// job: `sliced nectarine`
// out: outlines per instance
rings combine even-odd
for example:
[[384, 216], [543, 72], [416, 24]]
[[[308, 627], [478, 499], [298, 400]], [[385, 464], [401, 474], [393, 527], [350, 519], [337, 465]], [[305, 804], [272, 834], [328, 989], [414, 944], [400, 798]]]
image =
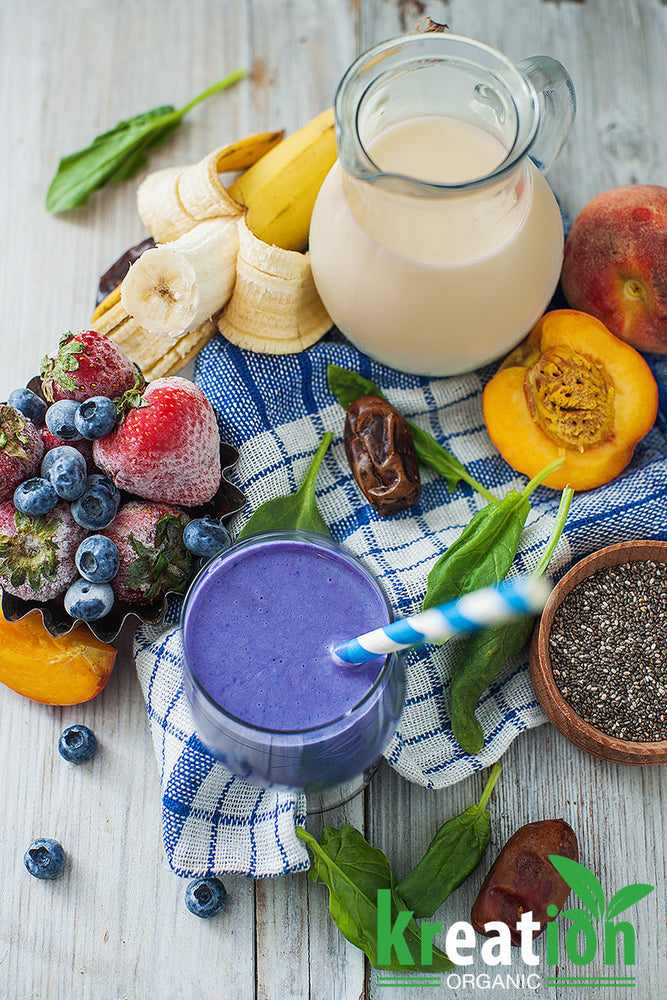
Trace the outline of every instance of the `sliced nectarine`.
[[629, 464], [635, 445], [650, 429], [657, 413], [657, 386], [648, 365], [634, 349], [615, 337], [597, 318], [575, 310], [556, 310], [545, 314], [522, 344], [514, 350], [485, 388], [483, 399], [484, 418], [490, 437], [504, 458], [515, 469], [531, 478], [553, 460], [563, 457], [564, 465], [544, 481], [544, 485], [560, 490], [569, 484], [574, 490], [587, 490], [611, 481]]
[[113, 668], [117, 651], [114, 647], [95, 638], [84, 624], [79, 624], [68, 634], [61, 637], [52, 637], [44, 626], [40, 613], [35, 611], [19, 622], [8, 622], [0, 614], [0, 682], [23, 696], [39, 702], [55, 705], [69, 705], [82, 703], [95, 697], [106, 685]]

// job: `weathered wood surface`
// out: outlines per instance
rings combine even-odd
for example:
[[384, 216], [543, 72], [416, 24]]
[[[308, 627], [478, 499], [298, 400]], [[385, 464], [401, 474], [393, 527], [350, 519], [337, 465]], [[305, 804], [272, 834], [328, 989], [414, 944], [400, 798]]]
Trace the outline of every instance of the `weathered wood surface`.
[[[658, 0], [257, 0], [138, 0], [104, 4], [90, 0], [6, 0], [0, 5], [2, 144], [0, 148], [0, 218], [4, 235], [0, 263], [0, 397], [27, 380], [63, 330], [86, 325], [98, 276], [123, 248], [145, 235], [134, 207], [135, 182], [127, 183], [94, 198], [86, 209], [58, 218], [44, 213], [44, 193], [60, 156], [78, 148], [120, 119], [165, 102], [181, 103], [239, 64], [254, 67], [255, 79], [197, 109], [176, 139], [153, 156], [153, 167], [192, 161], [222, 141], [265, 128], [295, 128], [330, 103], [341, 73], [359, 50], [408, 29], [425, 13], [516, 58], [546, 51], [567, 65], [577, 88], [579, 110], [571, 139], [552, 172], [553, 182], [571, 214], [604, 188], [632, 181], [666, 183], [667, 119], [664, 95], [667, 7]], [[125, 642], [115, 673], [101, 698], [81, 708], [54, 709], [27, 702], [4, 688], [0, 691], [0, 796], [2, 807], [0, 865], [0, 997], [10, 1000], [185, 1000], [196, 996], [206, 1000], [356, 1000], [360, 997], [423, 996], [426, 990], [379, 988], [357, 951], [340, 937], [327, 916], [326, 892], [300, 876], [256, 883], [240, 878], [227, 878], [230, 901], [225, 917], [209, 922], [193, 918], [183, 906], [183, 884], [163, 864], [157, 775], [142, 699]], [[588, 758], [547, 726], [519, 737], [504, 758], [505, 773], [494, 796], [492, 852], [524, 821], [558, 815], [568, 817], [580, 835], [583, 861], [600, 874], [609, 892], [635, 880], [656, 883], [657, 889], [637, 910], [638, 952], [633, 1000], [663, 1000], [667, 995], [667, 953], [665, 946], [665, 819], [667, 768], [625, 769]], [[409, 785], [385, 766], [366, 795], [327, 817], [328, 823], [352, 822], [385, 851], [400, 874], [418, 859], [441, 820], [470, 804], [482, 788], [479, 776], [439, 793]], [[74, 858], [68, 877], [47, 885], [29, 878], [22, 865], [23, 850], [35, 835], [55, 835]], [[93, 727], [102, 747], [90, 768], [68, 768], [54, 750], [60, 729], [77, 720]], [[576, 997], [576, 990], [442, 989], [435, 994], [460, 997]], [[474, 877], [437, 914], [446, 923], [466, 916], [481, 877]], [[609, 1000], [619, 992], [601, 987], [582, 995]]]

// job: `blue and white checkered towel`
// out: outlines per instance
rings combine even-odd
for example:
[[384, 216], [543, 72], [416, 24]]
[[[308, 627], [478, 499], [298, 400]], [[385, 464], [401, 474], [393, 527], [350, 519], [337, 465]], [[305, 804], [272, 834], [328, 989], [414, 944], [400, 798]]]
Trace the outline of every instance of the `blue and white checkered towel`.
[[[286, 357], [245, 353], [216, 336], [199, 356], [195, 377], [219, 413], [222, 438], [241, 450], [233, 478], [248, 498], [247, 508], [231, 520], [233, 536], [263, 500], [294, 491], [300, 484], [325, 430], [335, 434], [317, 479], [318, 505], [333, 537], [357, 555], [380, 581], [398, 617], [415, 612], [420, 606], [430, 568], [485, 501], [464, 484], [450, 495], [443, 479], [422, 467], [422, 496], [417, 507], [390, 518], [380, 518], [360, 494], [350, 472], [343, 447], [343, 412], [327, 388], [327, 366], [331, 363], [356, 370], [375, 381], [399, 410], [432, 434], [498, 497], [513, 488], [522, 489], [527, 480], [508, 467], [489, 440], [482, 418], [481, 391], [495, 369], [490, 367], [459, 377], [432, 379], [402, 374], [371, 361], [334, 333], [306, 352]], [[256, 790], [235, 779], [198, 744], [180, 689], [180, 640], [177, 628], [162, 634], [143, 626], [137, 635], [137, 666], [146, 696], [161, 773], [166, 851], [171, 865], [179, 874], [238, 871], [259, 877], [308, 867], [306, 853], [294, 834], [294, 822], [303, 821], [304, 797]], [[435, 789], [450, 785], [497, 760], [520, 732], [546, 721], [531, 687], [526, 653], [510, 661], [482, 698], [478, 714], [486, 737], [483, 752], [471, 757], [461, 751], [453, 739], [448, 721], [447, 688], [457, 643], [426, 647], [409, 654], [406, 706], [385, 757], [407, 779]], [[637, 448], [631, 465], [619, 479], [604, 488], [575, 496], [565, 533], [551, 563], [556, 578], [577, 558], [614, 541], [635, 538], [667, 538], [667, 440], [661, 419]], [[535, 493], [515, 569], [523, 571], [535, 565], [551, 529], [560, 494], [541, 488]], [[667, 379], [667, 361], [652, 358], [656, 373]]]

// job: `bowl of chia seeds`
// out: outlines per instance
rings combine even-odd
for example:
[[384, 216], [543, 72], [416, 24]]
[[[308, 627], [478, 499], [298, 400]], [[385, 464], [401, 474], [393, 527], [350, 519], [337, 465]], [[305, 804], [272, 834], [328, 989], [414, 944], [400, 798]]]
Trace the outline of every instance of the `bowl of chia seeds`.
[[531, 677], [538, 699], [551, 722], [573, 744], [597, 757], [622, 764], [645, 765], [667, 762], [667, 542], [644, 540], [614, 544], [587, 556], [570, 569], [553, 590], [534, 632], [530, 654]]

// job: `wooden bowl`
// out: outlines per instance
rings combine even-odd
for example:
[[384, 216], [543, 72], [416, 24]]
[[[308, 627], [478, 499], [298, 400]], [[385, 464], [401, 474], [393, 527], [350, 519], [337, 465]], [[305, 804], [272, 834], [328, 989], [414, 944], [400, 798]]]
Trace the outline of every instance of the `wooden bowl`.
[[628, 765], [646, 765], [659, 764], [667, 761], [667, 740], [648, 742], [629, 741], [610, 736], [582, 719], [560, 693], [552, 672], [549, 649], [550, 634], [556, 611], [567, 594], [582, 581], [600, 569], [628, 562], [649, 560], [667, 564], [667, 542], [645, 540], [620, 543], [602, 549], [586, 557], [573, 566], [554, 588], [534, 631], [530, 651], [530, 671], [537, 698], [550, 721], [572, 743], [596, 757], [616, 763]]

